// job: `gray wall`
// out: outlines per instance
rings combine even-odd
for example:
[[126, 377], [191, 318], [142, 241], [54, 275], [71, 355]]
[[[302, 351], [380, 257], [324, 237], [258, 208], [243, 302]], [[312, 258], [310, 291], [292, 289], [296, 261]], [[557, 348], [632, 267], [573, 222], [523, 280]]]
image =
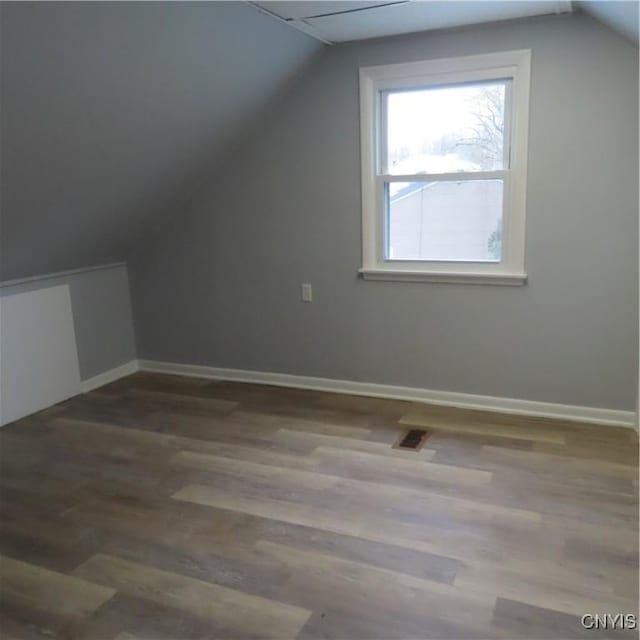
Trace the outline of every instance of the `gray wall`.
[[0, 297], [30, 290], [45, 288], [63, 284], [69, 284], [81, 379], [85, 380], [136, 358], [136, 354], [127, 267], [123, 265], [116, 265], [108, 268], [101, 268], [64, 275], [49, 277], [42, 277], [19, 284], [8, 286], [0, 283]]
[[178, 2], [0, 2], [0, 161], [2, 165], [0, 259], [0, 279], [9, 279], [123, 260], [129, 247], [189, 199], [204, 179], [198, 168], [223, 160], [230, 142], [236, 140], [255, 116], [322, 47], [319, 43], [240, 2]]
[[[638, 95], [638, 48], [585, 15], [568, 15], [344, 45], [332, 48], [298, 84], [253, 137], [227, 162], [224, 176], [212, 176], [209, 192], [188, 211], [180, 211], [164, 237], [129, 256], [139, 358], [292, 373], [634, 411], [637, 385]], [[524, 48], [533, 49], [529, 157], [526, 265], [530, 281], [523, 287], [365, 282], [357, 278], [361, 255], [358, 66]], [[301, 281], [314, 285], [313, 304], [298, 301]]]

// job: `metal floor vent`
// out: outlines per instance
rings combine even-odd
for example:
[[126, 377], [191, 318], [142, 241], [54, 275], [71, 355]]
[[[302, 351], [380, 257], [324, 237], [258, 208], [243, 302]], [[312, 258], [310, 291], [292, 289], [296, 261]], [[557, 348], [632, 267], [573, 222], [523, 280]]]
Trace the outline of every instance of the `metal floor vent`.
[[419, 429], [411, 429], [404, 433], [394, 446], [394, 448], [407, 449], [417, 451], [421, 449], [424, 443], [430, 434], [430, 433], [425, 430]]

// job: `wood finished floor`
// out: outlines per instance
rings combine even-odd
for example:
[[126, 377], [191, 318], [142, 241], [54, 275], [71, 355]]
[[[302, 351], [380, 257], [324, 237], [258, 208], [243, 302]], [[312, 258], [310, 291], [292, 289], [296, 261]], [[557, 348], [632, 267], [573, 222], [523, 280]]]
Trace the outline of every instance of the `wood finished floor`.
[[[637, 638], [637, 631], [583, 631], [579, 622], [584, 613], [638, 613], [638, 442], [634, 431], [298, 390], [139, 373], [5, 427], [0, 431], [2, 520], [0, 535], [0, 628], [3, 638], [179, 639], [188, 638], [484, 639]], [[404, 429], [418, 424], [434, 431], [418, 453], [391, 448]]]

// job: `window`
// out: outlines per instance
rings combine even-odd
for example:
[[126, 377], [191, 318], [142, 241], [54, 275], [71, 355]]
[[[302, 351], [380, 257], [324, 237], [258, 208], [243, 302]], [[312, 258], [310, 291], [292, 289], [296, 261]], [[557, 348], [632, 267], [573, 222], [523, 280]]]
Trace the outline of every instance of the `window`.
[[523, 284], [526, 280], [524, 269], [524, 231], [530, 60], [530, 51], [519, 51], [364, 68], [360, 69], [362, 164], [363, 233], [363, 277], [367, 279], [387, 279], [504, 284]]

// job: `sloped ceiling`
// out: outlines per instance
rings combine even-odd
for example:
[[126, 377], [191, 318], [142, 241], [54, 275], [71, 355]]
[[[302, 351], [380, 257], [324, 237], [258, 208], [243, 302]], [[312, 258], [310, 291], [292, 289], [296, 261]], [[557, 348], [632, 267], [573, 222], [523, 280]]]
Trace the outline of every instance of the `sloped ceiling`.
[[186, 2], [149, 3], [145, 2], [17, 3], [1, 4], [1, 121], [0, 280], [123, 260], [131, 240], [157, 224], [159, 213], [180, 201], [195, 175], [223, 160], [225, 148], [323, 45], [242, 3]]
[[639, 40], [639, 12], [640, 2], [637, 0], [589, 0], [572, 3], [579, 9], [584, 11], [614, 30], [618, 32], [630, 40], [638, 44]]
[[293, 26], [317, 37], [328, 43], [336, 43], [422, 31], [426, 31], [571, 11], [571, 2], [564, 0], [494, 0], [487, 1], [459, 0], [388, 0], [384, 2], [321, 1], [303, 0], [294, 2], [269, 0], [265, 2], [255, 2], [256, 5], [286, 20]]
[[335, 43], [395, 35], [405, 33], [427, 31], [550, 14], [566, 13], [577, 10], [583, 10], [629, 39], [638, 43], [638, 14], [639, 0], [587, 0], [575, 2], [568, 0], [489, 0], [485, 1], [461, 0], [386, 0], [374, 2], [366, 2], [350, 0], [336, 1], [299, 0], [295, 1], [269, 0], [250, 2], [255, 6], [285, 21], [291, 26], [328, 43]]
[[[4, 2], [0, 4], [0, 281], [119, 261], [169, 215], [179, 215], [198, 186], [213, 178], [230, 145], [256, 124], [256, 116], [324, 46], [286, 23], [241, 2]], [[349, 10], [345, 15], [328, 18], [342, 38], [365, 37], [493, 20], [570, 9], [570, 2], [275, 2], [259, 3], [272, 13], [285, 12], [294, 21], [323, 12]], [[609, 25], [637, 40], [637, 2], [587, 2], [573, 3]], [[407, 25], [399, 27], [389, 16], [394, 12], [413, 16]], [[387, 18], [371, 22], [373, 14]]]

